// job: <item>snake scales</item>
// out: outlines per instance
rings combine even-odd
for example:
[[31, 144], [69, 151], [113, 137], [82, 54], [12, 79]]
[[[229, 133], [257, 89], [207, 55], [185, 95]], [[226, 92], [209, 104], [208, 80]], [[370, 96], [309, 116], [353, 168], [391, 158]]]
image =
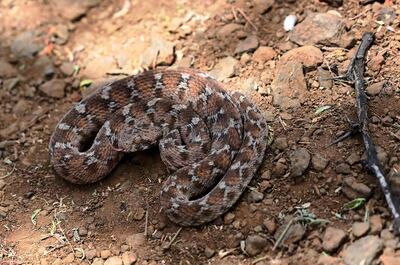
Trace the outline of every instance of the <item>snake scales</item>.
[[209, 222], [226, 212], [238, 199], [254, 175], [262, 161], [267, 143], [268, 127], [259, 110], [240, 93], [231, 94], [225, 91], [218, 82], [206, 74], [192, 70], [164, 70], [145, 71], [146, 72], [119, 80], [102, 87], [75, 105], [59, 122], [51, 138], [49, 146], [51, 162], [56, 173], [72, 183], [84, 184], [96, 182], [108, 175], [116, 165], [124, 153], [143, 150], [155, 145], [159, 145], [161, 159], [172, 173], [163, 184], [161, 195], [161, 205], [167, 216], [174, 222], [183, 226], [194, 226]]

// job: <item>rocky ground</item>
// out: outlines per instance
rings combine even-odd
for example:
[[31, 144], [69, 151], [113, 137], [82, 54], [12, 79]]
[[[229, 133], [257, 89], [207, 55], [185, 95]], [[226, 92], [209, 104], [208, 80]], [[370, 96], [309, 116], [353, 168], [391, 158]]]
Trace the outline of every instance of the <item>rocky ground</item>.
[[[378, 183], [363, 167], [364, 147], [358, 136], [330, 146], [331, 141], [348, 130], [348, 119], [356, 120], [355, 96], [351, 85], [330, 78], [345, 72], [364, 31], [376, 32], [376, 40], [368, 55], [366, 75], [371, 120], [370, 131], [378, 147], [379, 158], [394, 186], [399, 185], [400, 169], [400, 92], [399, 88], [400, 8], [394, 1], [378, 1], [363, 5], [356, 0], [332, 1], [287, 0], [149, 1], [86, 0], [80, 1], [58, 0], [2, 0], [0, 7], [0, 264], [259, 264], [378, 264], [389, 265], [400, 264], [400, 241], [391, 232], [391, 218]], [[106, 80], [117, 79], [154, 66], [191, 67], [208, 72], [223, 82], [228, 89], [241, 91], [257, 104], [274, 130], [273, 142], [258, 174], [239, 202], [231, 211], [212, 223], [198, 228], [180, 228], [169, 221], [160, 210], [159, 195], [161, 185], [167, 174], [156, 149], [127, 156], [110, 177], [99, 183], [85, 186], [72, 185], [55, 176], [49, 164], [47, 144], [55, 124], [72, 105]], [[284, 31], [284, 19], [293, 14], [297, 21], [293, 31]]]

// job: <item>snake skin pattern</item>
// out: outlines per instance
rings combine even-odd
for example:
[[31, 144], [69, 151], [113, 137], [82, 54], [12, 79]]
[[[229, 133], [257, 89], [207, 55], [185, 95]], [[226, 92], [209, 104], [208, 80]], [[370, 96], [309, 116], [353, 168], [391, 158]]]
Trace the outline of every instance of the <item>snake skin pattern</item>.
[[195, 226], [209, 222], [220, 216], [235, 204], [256, 172], [263, 159], [267, 143], [268, 127], [259, 110], [240, 93], [231, 94], [225, 91], [219, 83], [208, 75], [197, 71], [184, 69], [174, 70], [163, 69], [146, 72], [119, 80], [102, 87], [74, 106], [59, 122], [51, 138], [49, 146], [51, 162], [56, 174], [73, 183], [84, 184], [99, 181], [112, 171], [124, 153], [139, 151], [158, 144], [161, 158], [171, 173], [163, 185], [161, 193], [161, 205], [168, 218], [181, 226]]

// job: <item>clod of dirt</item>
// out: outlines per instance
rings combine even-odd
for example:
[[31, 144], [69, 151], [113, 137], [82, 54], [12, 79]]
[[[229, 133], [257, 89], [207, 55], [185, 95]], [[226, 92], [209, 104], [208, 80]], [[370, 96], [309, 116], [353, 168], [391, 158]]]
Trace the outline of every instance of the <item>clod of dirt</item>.
[[370, 234], [375, 235], [377, 235], [382, 231], [383, 227], [383, 221], [380, 215], [372, 215], [370, 218]]
[[344, 252], [344, 263], [350, 265], [357, 265], [361, 264], [367, 265], [371, 265], [374, 259], [383, 249], [384, 245], [383, 240], [376, 236], [366, 236], [356, 241], [349, 246]]
[[173, 43], [165, 40], [160, 37], [154, 37], [152, 40], [151, 46], [144, 51], [142, 57], [142, 66], [147, 68], [152, 67], [154, 63], [160, 66], [169, 66], [173, 64], [175, 59], [175, 47]]
[[16, 57], [18, 58], [22, 57], [26, 57], [30, 58], [37, 54], [41, 49], [41, 45], [37, 43], [36, 37], [36, 33], [33, 31], [25, 31], [27, 32], [20, 33], [11, 43], [11, 50]]
[[129, 265], [134, 264], [137, 260], [137, 256], [134, 252], [130, 251], [126, 251], [128, 252], [124, 252], [121, 257], [122, 259], [123, 264], [125, 265]]
[[104, 265], [123, 265], [123, 262], [121, 258], [117, 256], [112, 256], [114, 257], [109, 257], [104, 263]]
[[64, 88], [65, 90], [66, 85], [65, 81], [62, 79], [53, 79], [43, 84], [38, 89], [48, 96], [54, 98], [63, 98], [65, 94]]
[[5, 60], [4, 59], [0, 59], [0, 77], [7, 78], [15, 77], [18, 73], [16, 69], [9, 63]]
[[270, 10], [274, 4], [276, 2], [273, 0], [254, 0], [252, 1], [254, 6], [255, 11], [259, 13], [259, 14], [263, 14]]

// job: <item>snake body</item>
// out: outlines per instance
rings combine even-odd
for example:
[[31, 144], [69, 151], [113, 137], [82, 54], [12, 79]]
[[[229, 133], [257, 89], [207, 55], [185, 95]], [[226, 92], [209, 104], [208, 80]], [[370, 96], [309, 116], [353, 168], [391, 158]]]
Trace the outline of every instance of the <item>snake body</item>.
[[255, 174], [263, 159], [267, 143], [268, 127], [258, 108], [241, 94], [226, 92], [218, 82], [206, 74], [192, 70], [183, 69], [175, 70], [164, 69], [149, 71], [113, 82], [100, 88], [77, 104], [61, 119], [54, 131], [49, 143], [50, 159], [56, 174], [73, 183], [82, 184], [96, 182], [108, 175], [118, 163], [124, 153], [139, 151], [158, 144], [161, 158], [171, 173], [163, 185], [160, 198], [162, 208], [171, 221], [183, 226], [196, 226], [212, 221], [227, 211], [238, 199]]

